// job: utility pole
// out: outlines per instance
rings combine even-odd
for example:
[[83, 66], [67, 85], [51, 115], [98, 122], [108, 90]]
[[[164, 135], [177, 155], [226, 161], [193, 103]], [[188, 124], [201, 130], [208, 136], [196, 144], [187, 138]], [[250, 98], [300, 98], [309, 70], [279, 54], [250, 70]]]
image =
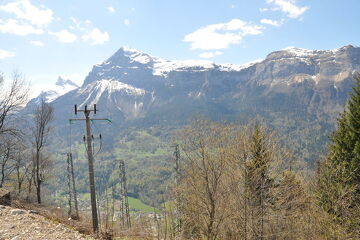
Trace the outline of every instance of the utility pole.
[[[170, 147], [174, 147], [174, 152], [173, 154], [175, 163], [174, 165], [174, 169], [176, 174], [175, 179], [175, 184], [177, 187], [181, 179], [181, 173], [180, 154], [179, 144], [175, 144]], [[176, 208], [175, 212], [176, 218], [175, 216], [176, 222], [174, 228], [176, 232], [174, 233], [181, 233], [182, 225], [180, 210], [181, 208], [178, 194], [176, 192]]]
[[68, 183], [69, 197], [68, 202], [69, 206], [68, 215], [71, 219], [72, 213], [72, 195], [73, 195], [71, 183], [71, 176], [70, 163], [69, 152], [67, 155], [67, 177]]
[[95, 103], [93, 109], [88, 109], [86, 104], [83, 110], [81, 110], [77, 109], [77, 105], [75, 105], [75, 114], [76, 116], [78, 112], [83, 112], [85, 116], [85, 119], [70, 119], [70, 121], [85, 121], [86, 125], [86, 144], [88, 159], [89, 179], [90, 187], [91, 203], [92, 215], [93, 231], [95, 232], [99, 232], [99, 224], [97, 211], [96, 194], [95, 186], [94, 171], [94, 161], [93, 150], [91, 128], [91, 121], [96, 120], [104, 120], [111, 121], [108, 119], [91, 119], [90, 117], [90, 113], [92, 112], [97, 113], [96, 105]]
[[[74, 220], [79, 220], [78, 208], [77, 195], [75, 183], [75, 178], [74, 176], [73, 163], [71, 151], [70, 153], [66, 153], [67, 157], [67, 175], [68, 195], [68, 204], [69, 208], [68, 213], [69, 217]], [[75, 213], [73, 213], [73, 202], [74, 200]]]
[[121, 201], [120, 210], [122, 217], [122, 222], [124, 227], [125, 225], [125, 223], [127, 228], [131, 228], [131, 224], [129, 208], [128, 196], [127, 187], [126, 172], [124, 159], [119, 161], [120, 179], [120, 193]]
[[73, 166], [73, 162], [72, 153], [69, 153], [70, 161], [71, 173], [72, 177], [73, 193], [75, 209], [76, 219], [77, 220], [79, 219], [78, 202], [77, 198], [77, 194], [75, 182], [74, 170]]
[[173, 145], [172, 147], [176, 148], [174, 150], [173, 156], [174, 155], [175, 164], [174, 168], [176, 173], [176, 182], [177, 180], [176, 184], [177, 184], [180, 178], [181, 174], [180, 158], [180, 154], [179, 145], [177, 144]]

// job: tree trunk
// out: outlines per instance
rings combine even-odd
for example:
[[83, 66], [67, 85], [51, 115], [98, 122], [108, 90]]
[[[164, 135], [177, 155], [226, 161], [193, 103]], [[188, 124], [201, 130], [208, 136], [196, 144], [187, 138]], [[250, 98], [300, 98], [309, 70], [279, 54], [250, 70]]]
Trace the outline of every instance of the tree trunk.
[[41, 181], [38, 181], [38, 186], [36, 186], [37, 194], [37, 200], [38, 204], [41, 204]]
[[5, 166], [2, 165], [1, 172], [0, 189], [1, 187], [2, 189], [5, 178], [5, 168], [4, 170]]
[[35, 183], [35, 185], [37, 193], [37, 200], [38, 204], [41, 204], [41, 187], [40, 170], [40, 152], [41, 151], [37, 150], [36, 155], [36, 179], [34, 179]]

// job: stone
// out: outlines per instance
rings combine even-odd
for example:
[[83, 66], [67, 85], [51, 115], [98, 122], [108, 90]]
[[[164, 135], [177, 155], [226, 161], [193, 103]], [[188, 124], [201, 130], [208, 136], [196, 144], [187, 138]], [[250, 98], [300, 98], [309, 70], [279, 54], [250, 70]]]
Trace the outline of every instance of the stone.
[[0, 205], [10, 205], [11, 203], [11, 196], [10, 191], [7, 190], [3, 188], [0, 188]]
[[35, 210], [29, 210], [28, 213], [31, 214], [37, 214], [39, 213]]
[[11, 215], [21, 215], [26, 213], [26, 211], [19, 209], [14, 209], [12, 210], [11, 211]]

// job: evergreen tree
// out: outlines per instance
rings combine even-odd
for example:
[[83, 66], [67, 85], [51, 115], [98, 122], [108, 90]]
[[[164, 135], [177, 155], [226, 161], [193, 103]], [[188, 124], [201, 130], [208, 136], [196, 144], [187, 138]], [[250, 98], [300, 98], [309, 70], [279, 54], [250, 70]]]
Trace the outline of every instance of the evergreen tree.
[[345, 109], [338, 120], [338, 124], [337, 129], [330, 138], [331, 142], [329, 146], [328, 156], [325, 161], [321, 164], [318, 182], [318, 196], [321, 207], [326, 211], [331, 214], [336, 222], [346, 227], [351, 232], [355, 232], [360, 221], [359, 217], [360, 199], [360, 75], [355, 77], [356, 82]]
[[245, 179], [246, 183], [248, 203], [250, 212], [250, 221], [252, 230], [250, 234], [253, 239], [264, 239], [266, 230], [268, 211], [272, 201], [271, 190], [273, 186], [273, 180], [269, 175], [269, 170], [271, 163], [275, 160], [273, 159], [274, 151], [274, 144], [269, 133], [267, 133], [265, 128], [256, 124], [249, 139], [249, 159], [245, 164], [246, 174]]

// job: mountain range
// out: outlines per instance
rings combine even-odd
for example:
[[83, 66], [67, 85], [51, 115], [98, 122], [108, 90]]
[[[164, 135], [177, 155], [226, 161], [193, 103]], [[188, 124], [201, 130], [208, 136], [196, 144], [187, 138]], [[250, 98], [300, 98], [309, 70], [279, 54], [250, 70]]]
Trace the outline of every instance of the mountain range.
[[265, 59], [243, 65], [229, 64], [218, 64], [208, 61], [177, 61], [165, 60], [137, 50], [123, 47], [102, 63], [94, 65], [81, 87], [60, 77], [56, 84], [64, 91], [43, 92], [39, 97], [29, 101], [28, 108], [41, 99], [51, 102], [55, 109], [55, 122], [59, 129], [63, 129], [69, 118], [74, 117], [74, 103], [80, 108], [97, 104], [99, 111], [98, 115], [112, 120], [113, 125], [105, 130], [113, 137], [119, 134], [117, 128], [122, 129], [130, 127], [145, 128], [160, 126], [170, 129], [186, 124], [193, 116], [202, 115], [214, 120], [244, 123], [256, 117], [279, 132], [280, 138], [299, 156], [313, 163], [321, 154], [325, 148], [329, 134], [333, 131], [338, 114], [343, 110], [348, 95], [354, 84], [353, 75], [360, 70], [360, 48], [349, 45], [333, 50], [309, 50], [292, 47], [273, 52], [267, 55]]

